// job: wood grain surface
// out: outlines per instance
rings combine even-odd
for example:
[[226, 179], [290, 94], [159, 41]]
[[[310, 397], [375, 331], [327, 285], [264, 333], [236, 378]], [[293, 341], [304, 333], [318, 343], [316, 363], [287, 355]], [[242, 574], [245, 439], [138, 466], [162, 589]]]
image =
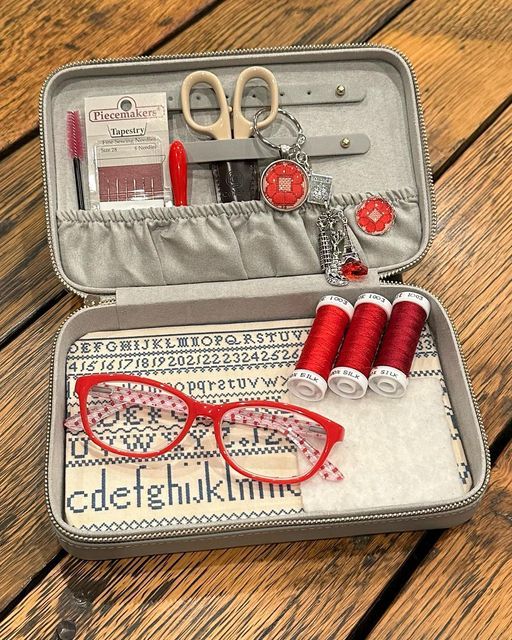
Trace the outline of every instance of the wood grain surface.
[[52, 532], [45, 508], [43, 488], [44, 454], [47, 426], [46, 421], [51, 349], [54, 335], [60, 323], [71, 311], [80, 306], [75, 297], [69, 295], [34, 323], [21, 335], [0, 352], [0, 385], [2, 396], [0, 439], [0, 537], [2, 552], [0, 556], [0, 610], [24, 586], [31, 576], [47, 563], [58, 550], [58, 544]]
[[511, 0], [450, 0], [446, 2], [438, 0], [419, 0], [414, 2], [378, 34], [377, 40], [406, 52], [414, 64], [422, 92], [432, 162], [436, 171], [487, 119], [499, 106], [509, 98], [511, 93], [510, 70], [512, 66]]
[[284, 46], [365, 41], [371, 37], [406, 4], [407, 0], [362, 0], [355, 2], [348, 0], [326, 0], [320, 3], [315, 0], [284, 0], [280, 2], [270, 3], [265, 0], [254, 0], [248, 3], [243, 0], [226, 0], [194, 24], [193, 28], [185, 30], [158, 48], [157, 54], [191, 53], [199, 51], [241, 48], [279, 47]]
[[512, 154], [512, 106], [484, 133], [442, 177], [436, 184], [437, 197], [439, 206], [439, 231], [427, 258], [404, 278], [428, 289], [440, 297], [449, 311], [459, 332], [487, 430], [491, 440], [496, 437], [512, 414], [512, 362], [509, 355], [512, 338], [512, 317], [509, 311], [512, 292], [510, 261], [512, 254], [512, 218], [509, 205], [512, 182], [511, 172], [504, 170]]
[[2, 99], [0, 103], [0, 151], [36, 127], [37, 123], [37, 97], [44, 78], [54, 67], [76, 60], [107, 57], [119, 57], [139, 55], [152, 48], [164, 38], [175, 31], [202, 10], [212, 4], [214, 0], [190, 0], [183, 2], [172, 0], [162, 3], [146, 0], [127, 0], [123, 2], [112, 0], [68, 0], [62, 2], [2, 0], [0, 11], [0, 32], [2, 36], [2, 55], [0, 59], [0, 71]]
[[8, 156], [0, 164], [1, 201], [0, 206], [0, 290], [2, 294], [0, 298], [0, 345], [42, 306], [62, 291], [63, 287], [52, 268], [47, 240], [44, 207], [43, 202], [41, 173], [37, 140], [33, 140]]
[[507, 640], [511, 638], [512, 566], [512, 444], [508, 445], [493, 471], [490, 487], [476, 516], [462, 527], [445, 532], [370, 635], [371, 640]]
[[190, 639], [221, 638], [226, 640], [264, 638], [275, 640], [324, 640], [342, 638], [382, 587], [389, 572], [396, 569], [409, 552], [418, 534], [409, 533], [302, 543], [271, 545], [96, 563], [67, 558], [56, 566], [39, 586], [35, 588], [0, 626], [0, 636], [15, 640], [24, 640], [29, 632], [31, 640], [51, 638], [61, 620], [70, 620], [77, 628], [77, 638], [142, 639], [155, 638]]
[[[241, 15], [241, 0], [227, 0], [155, 52], [161, 54], [234, 47], [308, 44], [312, 42], [362, 40], [369, 34], [375, 33], [375, 41], [402, 48], [412, 60], [419, 73], [434, 164], [438, 168], [475, 134], [481, 123], [480, 118], [486, 117], [500, 107], [509, 89], [501, 74], [506, 67], [495, 70], [496, 46], [504, 47], [498, 58], [506, 62], [510, 49], [507, 39], [494, 42], [506, 22], [506, 0], [499, 0], [492, 5], [487, 21], [478, 20], [468, 0], [467, 18], [469, 22], [465, 29], [454, 30], [451, 41], [447, 36], [442, 39], [443, 44], [429, 48], [425, 39], [417, 36], [419, 30], [424, 34], [446, 25], [462, 23], [460, 2], [443, 3], [438, 0], [417, 0], [401, 13], [383, 30], [377, 29], [381, 23], [401, 6], [400, 2], [389, 0], [377, 3], [370, 0], [358, 2], [332, 0], [319, 7], [316, 0], [298, 3], [290, 0], [271, 6], [264, 0], [249, 3]], [[0, 164], [0, 184], [9, 181], [6, 197], [0, 205], [5, 211], [0, 218], [8, 217], [13, 236], [18, 238], [14, 245], [25, 251], [22, 260], [16, 249], [11, 253], [8, 247], [4, 250], [0, 286], [6, 293], [0, 300], [0, 341], [9, 335], [23, 317], [34, 314], [53, 297], [60, 287], [49, 262], [44, 256], [45, 233], [41, 222], [44, 216], [42, 195], [39, 190], [30, 201], [30, 209], [26, 205], [26, 185], [31, 185], [40, 173], [37, 145], [35, 140]], [[478, 94], [478, 101], [470, 91], [460, 91], [457, 95], [456, 106], [458, 117], [454, 126], [448, 126], [455, 108], [451, 82], [446, 78], [461, 78], [470, 73], [469, 81], [496, 77], [496, 88]], [[451, 56], [451, 49], [463, 51], [464, 55]], [[438, 12], [442, 20], [431, 20]], [[16, 227], [24, 227], [24, 233], [18, 233]]]
[[196, 24], [193, 30], [183, 32], [160, 48], [158, 53], [170, 53], [234, 47], [269, 47], [277, 45], [348, 42], [365, 39], [370, 33], [373, 42], [398, 48], [410, 58], [418, 75], [425, 108], [433, 164], [436, 169], [450, 157], [459, 147], [510, 95], [510, 69], [512, 65], [512, 30], [510, 26], [510, 0], [452, 0], [445, 2], [438, 0], [417, 0], [411, 3], [382, 29], [375, 30], [376, 8], [385, 13], [385, 2], [351, 2], [347, 12], [335, 1], [322, 4], [309, 0], [298, 3], [270, 4], [263, 0], [252, 1], [242, 23], [238, 18], [244, 0], [227, 0]]
[[[101, 563], [81, 562], [66, 556], [20, 604], [0, 628], [12, 638], [22, 638], [28, 628], [35, 640], [46, 638], [64, 618], [76, 623], [81, 639], [92, 633], [115, 640], [126, 637], [125, 630], [129, 628], [131, 638], [147, 638], [153, 633], [163, 637], [172, 634], [184, 639], [209, 637], [228, 638], [342, 638], [348, 634], [419, 541], [421, 533], [402, 534], [230, 550]], [[502, 170], [502, 154], [506, 157], [507, 149], [501, 150], [503, 133], [511, 124], [508, 111], [444, 175], [439, 184], [440, 232], [432, 251], [415, 273], [415, 281], [437, 292], [452, 295], [451, 302], [470, 339], [474, 331], [478, 336], [479, 344], [470, 343], [480, 355], [472, 361], [475, 386], [481, 396], [491, 374], [500, 369], [502, 357], [511, 340], [507, 331], [496, 331], [501, 316], [488, 312], [487, 298], [478, 291], [485, 285], [493, 293], [505, 290], [509, 279], [501, 261], [506, 261], [506, 244], [500, 246], [503, 230], [508, 228], [508, 210], [500, 205], [510, 190], [510, 175]], [[501, 430], [509, 416], [505, 403], [491, 394], [489, 400], [482, 396], [484, 417], [492, 441]], [[480, 303], [469, 310], [486, 319], [475, 327], [467, 317], [468, 300], [460, 300], [459, 269], [469, 261], [476, 267], [464, 287], [473, 286]], [[492, 202], [498, 205], [485, 234], [468, 233], [468, 220], [476, 215], [486, 216], [492, 206], [478, 192], [492, 184]], [[485, 261], [490, 246], [498, 247], [497, 276], [492, 284], [483, 279], [476, 266]], [[486, 163], [486, 180], [477, 170], [483, 154], [493, 160]], [[474, 195], [454, 204], [462, 185]], [[438, 263], [444, 260], [456, 264], [455, 270]], [[326, 604], [329, 594], [343, 594], [336, 599]], [[134, 620], [127, 612], [138, 611]], [[480, 344], [488, 348], [479, 352]]]

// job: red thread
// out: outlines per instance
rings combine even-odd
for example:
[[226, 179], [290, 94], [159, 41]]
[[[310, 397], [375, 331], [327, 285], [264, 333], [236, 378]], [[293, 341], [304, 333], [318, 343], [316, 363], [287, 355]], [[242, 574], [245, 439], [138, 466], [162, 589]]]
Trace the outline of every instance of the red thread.
[[349, 315], [342, 309], [336, 306], [327, 304], [318, 308], [315, 319], [296, 366], [296, 369], [304, 369], [315, 372], [327, 381], [331, 369], [345, 331], [350, 321]]
[[427, 317], [426, 311], [418, 304], [408, 301], [401, 301], [394, 304], [389, 323], [376, 358], [375, 366], [388, 366], [399, 370], [407, 376], [409, 375], [422, 329]]
[[381, 306], [367, 301], [356, 306], [349, 328], [341, 349], [336, 360], [335, 367], [347, 367], [358, 371], [368, 378], [387, 320], [387, 314]]

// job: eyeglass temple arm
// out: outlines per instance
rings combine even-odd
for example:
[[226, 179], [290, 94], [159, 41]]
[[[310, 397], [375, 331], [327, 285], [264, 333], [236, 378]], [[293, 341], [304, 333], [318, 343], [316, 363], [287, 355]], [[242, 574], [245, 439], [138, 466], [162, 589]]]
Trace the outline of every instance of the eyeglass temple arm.
[[[184, 402], [177, 398], [171, 399], [162, 394], [131, 390], [111, 386], [108, 391], [109, 400], [99, 407], [90, 411], [88, 415], [89, 421], [94, 424], [97, 419], [107, 417], [134, 404], [139, 401], [143, 404], [158, 408], [168, 408], [185, 413], [187, 408]], [[264, 417], [260, 414], [250, 410], [241, 408], [231, 415], [239, 415], [246, 419], [252, 419], [252, 426], [258, 426], [258, 423], [275, 430], [289, 437], [308, 460], [314, 465], [322, 454], [304, 438], [306, 429], [315, 428], [316, 425], [305, 420], [301, 422], [306, 426], [283, 424]], [[328, 480], [342, 480], [343, 476], [340, 470], [327, 459], [320, 468], [321, 475]], [[74, 414], [64, 421], [64, 427], [75, 434], [84, 429], [80, 414]], [[104, 389], [97, 393], [97, 395], [105, 395]], [[309, 429], [307, 435], [313, 435]], [[90, 391], [94, 393], [94, 388]]]
[[[96, 408], [92, 409], [88, 412], [88, 420], [92, 425], [99, 418], [104, 418], [113, 415], [118, 411], [129, 407], [138, 402], [157, 408], [168, 408], [173, 404], [172, 409], [177, 412], [181, 410], [182, 413], [186, 413], [186, 406], [184, 402], [177, 398], [172, 400], [161, 394], [138, 391], [111, 386], [106, 394], [105, 390], [94, 392], [94, 386], [91, 390], [92, 395], [108, 397], [108, 401]], [[75, 434], [84, 429], [80, 412], [67, 417], [64, 422], [64, 427]]]

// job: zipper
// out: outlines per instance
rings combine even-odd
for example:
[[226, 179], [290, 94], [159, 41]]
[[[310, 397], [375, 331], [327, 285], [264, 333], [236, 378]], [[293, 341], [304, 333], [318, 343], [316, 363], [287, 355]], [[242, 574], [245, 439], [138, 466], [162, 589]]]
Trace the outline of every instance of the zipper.
[[[89, 536], [70, 532], [61, 526], [52, 513], [49, 497], [49, 463], [51, 423], [51, 410], [53, 402], [53, 376], [57, 339], [64, 325], [82, 309], [74, 311], [60, 325], [53, 340], [49, 384], [45, 476], [45, 494], [48, 513], [55, 529], [66, 539], [83, 543], [132, 542], [179, 538], [186, 536], [228, 533], [240, 531], [292, 526], [334, 525], [355, 522], [399, 519], [432, 515], [464, 509], [478, 500], [486, 489], [490, 473], [490, 457], [487, 440], [473, 386], [469, 374], [466, 360], [461, 348], [460, 339], [451, 317], [438, 298], [429, 293], [438, 303], [445, 312], [451, 324], [461, 356], [466, 382], [468, 386], [484, 446], [486, 466], [484, 481], [480, 489], [471, 496], [448, 504], [407, 511], [354, 516], [285, 519], [272, 521], [250, 522], [189, 528], [181, 530], [117, 535], [113, 538], [106, 536]], [[413, 83], [418, 113], [423, 162], [428, 185], [428, 200], [430, 216], [430, 225], [428, 241], [422, 253], [401, 267], [381, 274], [383, 281], [416, 265], [431, 247], [437, 226], [437, 213], [432, 172], [424, 116], [416, 74], [408, 57], [394, 47], [365, 43], [354, 43], [337, 45], [313, 45], [267, 48], [252, 48], [227, 51], [216, 51], [191, 54], [179, 54], [171, 56], [141, 56], [80, 61], [60, 66], [46, 78], [41, 90], [39, 102], [40, 138], [40, 149], [42, 160], [43, 188], [48, 241], [53, 268], [64, 287], [83, 298], [86, 306], [110, 305], [115, 304], [115, 296], [90, 295], [73, 287], [66, 282], [59, 272], [52, 244], [44, 142], [43, 99], [48, 82], [57, 73], [68, 68], [106, 63], [110, 64], [157, 60], [169, 60], [226, 57], [237, 55], [265, 54], [310, 51], [330, 51], [360, 48], [371, 49], [378, 48], [392, 52], [402, 57], [408, 67]]]
[[[468, 371], [467, 362], [461, 347], [460, 338], [452, 318], [438, 297], [427, 292], [439, 304], [446, 314], [453, 330], [461, 358], [466, 381], [471, 397], [484, 447], [485, 461], [485, 472], [483, 484], [473, 495], [448, 504], [406, 511], [354, 516], [345, 516], [314, 518], [300, 518], [253, 522], [243, 522], [182, 529], [181, 530], [115, 535], [115, 537], [75, 534], [62, 527], [53, 514], [50, 504], [49, 493], [49, 466], [51, 419], [51, 410], [53, 402], [53, 376], [56, 346], [59, 334], [66, 323], [83, 309], [76, 310], [66, 317], [59, 327], [53, 340], [50, 368], [45, 461], [45, 495], [47, 510], [53, 525], [63, 538], [81, 543], [98, 543], [139, 542], [181, 538], [187, 536], [201, 536], [212, 534], [234, 533], [239, 531], [286, 527], [293, 527], [323, 525], [339, 525], [348, 523], [383, 520], [397, 520], [434, 515], [461, 510], [478, 501], [483, 494], [489, 482], [491, 463], [487, 437], [472, 382]], [[113, 304], [108, 301], [102, 300], [98, 304]], [[414, 285], [407, 285], [423, 291], [423, 289]]]
[[392, 52], [401, 57], [405, 62], [410, 72], [414, 88], [418, 114], [423, 161], [428, 187], [428, 201], [430, 213], [430, 225], [428, 241], [423, 251], [411, 261], [400, 267], [380, 275], [385, 278], [402, 272], [414, 266], [421, 261], [431, 246], [435, 235], [437, 224], [437, 212], [432, 171], [424, 115], [416, 73], [409, 58], [399, 50], [391, 46], [372, 43], [346, 43], [337, 45], [297, 45], [285, 47], [259, 48], [252, 48], [204, 52], [189, 54], [123, 57], [115, 58], [102, 58], [78, 61], [59, 66], [50, 74], [46, 78], [42, 86], [39, 97], [40, 151], [42, 162], [43, 188], [47, 236], [52, 266], [60, 282], [65, 288], [86, 300], [91, 298], [90, 305], [96, 304], [96, 300], [103, 296], [92, 296], [70, 285], [62, 276], [57, 265], [51, 235], [45, 149], [43, 140], [45, 131], [43, 115], [44, 94], [49, 81], [58, 73], [66, 69], [82, 66], [91, 66], [103, 63], [112, 64], [117, 64], [134, 62], [161, 61], [218, 57], [229, 57], [235, 55], [245, 55], [316, 51], [333, 51], [359, 48], [372, 49], [378, 48]]
[[115, 305], [116, 301], [116, 296], [88, 295], [84, 298], [84, 307], [92, 307], [102, 305]]

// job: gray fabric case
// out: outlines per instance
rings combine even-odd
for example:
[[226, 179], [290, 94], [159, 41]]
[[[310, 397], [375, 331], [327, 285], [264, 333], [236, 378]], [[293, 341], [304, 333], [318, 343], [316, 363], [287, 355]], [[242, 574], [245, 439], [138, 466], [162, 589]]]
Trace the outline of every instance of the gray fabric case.
[[[81, 558], [97, 559], [304, 539], [453, 526], [470, 518], [488, 483], [490, 465], [485, 434], [454, 326], [438, 299], [421, 289], [432, 305], [429, 323], [437, 342], [445, 379], [473, 480], [473, 488], [461, 499], [395, 509], [349, 512], [341, 516], [311, 517], [292, 521], [244, 522], [182, 530], [160, 529], [137, 533], [85, 534], [69, 526], [63, 518], [63, 480], [66, 353], [72, 342], [91, 331], [176, 325], [312, 317], [318, 299], [325, 293], [340, 294], [353, 302], [362, 290], [370, 290], [390, 298], [408, 287], [388, 279], [420, 261], [432, 242], [435, 225], [435, 209], [425, 131], [415, 76], [408, 61], [394, 49], [367, 45], [225, 52], [201, 55], [77, 63], [58, 69], [46, 80], [41, 93], [41, 141], [49, 241], [54, 268], [66, 287], [85, 298], [85, 306], [64, 322], [56, 337], [51, 379], [46, 468], [46, 493], [49, 514], [62, 546]], [[318, 208], [310, 205], [292, 215], [271, 211], [260, 202], [216, 204], [207, 163], [194, 164], [193, 202], [189, 207], [103, 212], [77, 211], [71, 162], [66, 157], [65, 111], [81, 106], [85, 95], [113, 94], [128, 91], [168, 91], [173, 136], [192, 141], [176, 106], [181, 82], [192, 69], [213, 69], [225, 87], [232, 87], [241, 68], [256, 64], [271, 68], [284, 91], [280, 102], [297, 116], [309, 136], [315, 171], [334, 176], [335, 200], [345, 205], [348, 218], [370, 190], [391, 199], [397, 210], [396, 230], [376, 239], [351, 227], [352, 238], [371, 266], [367, 280], [341, 289], [330, 287], [319, 272], [316, 224]], [[216, 152], [212, 145], [196, 143], [193, 160], [220, 159], [240, 155], [240, 145], [223, 143]], [[269, 157], [263, 149], [250, 142], [246, 148], [253, 157]], [[338, 149], [334, 136], [353, 140], [351, 147]], [[291, 133], [281, 124], [271, 134], [285, 137]], [[336, 86], [343, 85], [342, 96], [335, 93]]]

